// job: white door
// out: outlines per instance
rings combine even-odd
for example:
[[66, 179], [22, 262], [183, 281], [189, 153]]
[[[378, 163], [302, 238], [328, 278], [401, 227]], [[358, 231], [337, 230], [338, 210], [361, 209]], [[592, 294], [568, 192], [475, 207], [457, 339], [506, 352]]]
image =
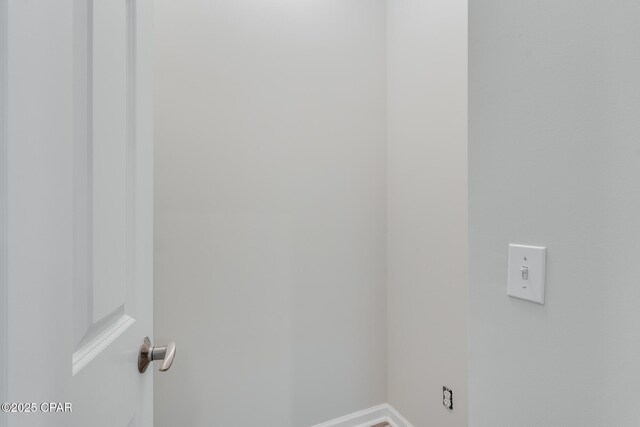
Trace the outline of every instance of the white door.
[[138, 351], [144, 336], [152, 337], [152, 264], [153, 200], [152, 195], [151, 0], [0, 0], [2, 99], [2, 210], [2, 307], [2, 401], [16, 403], [3, 420], [8, 427], [29, 426], [131, 427], [152, 425], [153, 365], [144, 374], [138, 373]]

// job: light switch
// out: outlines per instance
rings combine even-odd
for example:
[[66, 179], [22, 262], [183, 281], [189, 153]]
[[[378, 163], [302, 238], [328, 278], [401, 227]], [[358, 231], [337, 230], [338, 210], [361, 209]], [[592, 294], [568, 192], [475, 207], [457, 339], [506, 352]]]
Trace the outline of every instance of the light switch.
[[509, 249], [508, 284], [507, 294], [513, 297], [534, 302], [540, 304], [544, 304], [545, 300], [546, 249], [545, 247], [530, 246], [510, 244]]

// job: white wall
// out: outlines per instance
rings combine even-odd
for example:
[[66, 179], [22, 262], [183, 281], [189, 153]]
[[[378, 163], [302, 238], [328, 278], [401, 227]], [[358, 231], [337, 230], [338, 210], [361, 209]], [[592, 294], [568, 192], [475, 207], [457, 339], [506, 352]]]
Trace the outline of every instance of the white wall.
[[156, 191], [155, 326], [157, 343], [175, 339], [178, 349], [174, 366], [167, 374], [156, 374], [155, 426], [306, 426], [386, 402], [385, 205], [385, 139], [386, 133], [385, 0], [262, 0], [180, 1], [156, 0]]
[[[640, 286], [640, 119], [640, 40], [638, 28], [640, 5], [636, 0], [605, 1], [533, 0], [518, 1], [480, 0], [470, 2], [470, 272], [470, 425], [481, 427], [506, 426], [542, 427], [547, 426], [637, 426], [640, 419], [640, 371], [637, 359], [640, 352]], [[506, 297], [507, 246], [510, 242], [548, 246], [546, 304], [542, 306]]]
[[[467, 421], [467, 334], [467, 151], [466, 129], [467, 91], [467, 2], [463, 0], [388, 0], [388, 342], [388, 366], [389, 402], [418, 427], [466, 426]], [[450, 413], [441, 403], [443, 384], [454, 391], [454, 411]]]

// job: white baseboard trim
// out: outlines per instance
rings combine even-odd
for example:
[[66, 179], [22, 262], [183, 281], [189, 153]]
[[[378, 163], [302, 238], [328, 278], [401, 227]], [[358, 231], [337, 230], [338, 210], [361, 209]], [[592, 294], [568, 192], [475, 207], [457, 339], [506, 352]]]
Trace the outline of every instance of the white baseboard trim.
[[407, 420], [394, 408], [386, 403], [380, 405], [337, 418], [327, 422], [316, 425], [312, 427], [371, 427], [379, 423], [388, 422], [393, 427], [413, 427], [413, 425]]
[[393, 407], [387, 404], [390, 413], [388, 416], [388, 421], [392, 426], [397, 427], [413, 427], [413, 425], [405, 418]]

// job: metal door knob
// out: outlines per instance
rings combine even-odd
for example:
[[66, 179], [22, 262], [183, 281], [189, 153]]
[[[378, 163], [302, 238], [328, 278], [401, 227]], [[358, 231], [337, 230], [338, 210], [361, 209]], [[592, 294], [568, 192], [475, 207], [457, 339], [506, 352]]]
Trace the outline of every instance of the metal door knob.
[[151, 362], [158, 360], [164, 360], [159, 370], [162, 372], [169, 370], [173, 362], [176, 350], [176, 346], [174, 342], [171, 342], [165, 346], [152, 347], [149, 337], [145, 337], [139, 351], [138, 364], [138, 369], [140, 373], [144, 373]]

